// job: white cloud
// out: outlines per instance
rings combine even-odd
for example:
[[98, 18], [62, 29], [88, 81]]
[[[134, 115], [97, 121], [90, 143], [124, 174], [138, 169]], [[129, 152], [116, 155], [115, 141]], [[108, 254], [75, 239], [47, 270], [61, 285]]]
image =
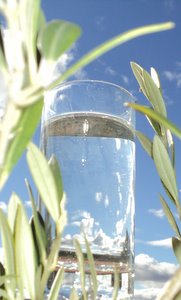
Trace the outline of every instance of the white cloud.
[[135, 257], [135, 295], [134, 299], [144, 300], [148, 299], [151, 300], [155, 299], [157, 295], [158, 295], [165, 283], [166, 282], [172, 277], [176, 270], [177, 270], [178, 266], [174, 264], [166, 262], [160, 262], [146, 254], [141, 253]]
[[181, 73], [180, 69], [179, 71], [173, 71], [167, 70], [163, 72], [164, 77], [169, 81], [171, 82], [175, 82], [177, 87], [180, 88], [181, 86]]
[[148, 245], [162, 247], [166, 248], [170, 248], [172, 247], [172, 243], [171, 238], [166, 238], [168, 239], [158, 240], [150, 241], [146, 242]]
[[155, 217], [162, 218], [165, 216], [163, 209], [158, 209], [160, 210], [154, 209], [150, 209], [147, 211], [155, 216]]
[[105, 74], [107, 74], [111, 76], [114, 76], [121, 77], [121, 81], [122, 80], [124, 84], [128, 85], [129, 83], [129, 79], [126, 75], [122, 74], [119, 74], [116, 70], [109, 66], [106, 66], [105, 69]]

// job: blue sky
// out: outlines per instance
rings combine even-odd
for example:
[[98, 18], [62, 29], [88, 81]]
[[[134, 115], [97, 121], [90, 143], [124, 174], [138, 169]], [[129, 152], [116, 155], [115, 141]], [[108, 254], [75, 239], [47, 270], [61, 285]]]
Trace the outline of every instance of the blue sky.
[[[94, 47], [117, 34], [138, 26], [169, 21], [173, 21], [177, 24], [174, 30], [142, 37], [131, 41], [109, 52], [75, 75], [78, 79], [98, 79], [112, 82], [122, 86], [131, 92], [137, 99], [139, 103], [146, 104], [146, 100], [140, 92], [130, 67], [130, 61], [135, 61], [148, 70], [153, 66], [158, 72], [161, 79], [163, 92], [166, 103], [169, 118], [181, 127], [180, 115], [181, 105], [181, 61], [180, 50], [181, 20], [180, 16], [181, 8], [181, 2], [177, 0], [90, 0], [42, 0], [42, 4], [47, 20], [56, 19], [64, 19], [79, 24], [83, 30], [82, 36], [70, 52], [62, 59], [62, 70], [66, 69], [68, 65]], [[136, 141], [136, 188], [135, 192], [136, 204], [136, 219], [135, 242], [137, 277], [136, 294], [135, 299], [154, 299], [159, 289], [174, 271], [176, 266], [176, 261], [171, 248], [169, 239], [173, 234], [164, 215], [159, 201], [158, 194], [163, 192], [153, 163]], [[24, 184], [23, 179], [28, 173], [25, 160], [21, 159], [1, 195], [1, 204], [6, 210], [6, 204], [11, 190], [15, 191], [26, 201], [28, 197]], [[152, 132], [143, 116], [136, 114], [136, 128], [152, 137]], [[180, 154], [181, 142], [176, 139], [176, 155], [178, 186], [181, 190], [181, 174], [179, 167], [181, 161]], [[34, 139], [38, 143], [39, 138], [39, 130]]]

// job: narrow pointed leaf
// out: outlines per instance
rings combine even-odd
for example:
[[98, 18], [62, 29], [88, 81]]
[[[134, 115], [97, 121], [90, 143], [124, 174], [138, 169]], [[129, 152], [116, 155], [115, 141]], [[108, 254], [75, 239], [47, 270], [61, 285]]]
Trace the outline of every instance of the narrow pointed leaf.
[[96, 299], [98, 286], [97, 278], [96, 269], [94, 261], [93, 255], [89, 246], [88, 240], [87, 239], [85, 235], [84, 236], [86, 248], [86, 251], [88, 259], [89, 265], [91, 276], [91, 278], [93, 286], [93, 291], [95, 299]]
[[158, 122], [151, 118], [147, 116], [146, 117], [149, 123], [155, 132], [160, 136], [162, 136], [163, 133], [161, 129], [162, 129], [160, 124]]
[[174, 199], [175, 200], [175, 204], [178, 210], [179, 215], [181, 212], [181, 210], [178, 197], [178, 191], [176, 181], [175, 173], [171, 162], [167, 151], [164, 145], [158, 136], [155, 136], [153, 142], [153, 158], [159, 175], [164, 184]]
[[146, 136], [142, 133], [138, 131], [136, 131], [136, 135], [144, 149], [148, 154], [151, 158], [153, 156], [152, 154], [152, 150], [153, 144], [151, 140]]
[[79, 26], [75, 24], [66, 21], [60, 20], [53, 20], [45, 26], [39, 34], [38, 39], [38, 47], [42, 55], [46, 60], [55, 62], [63, 53], [69, 49], [78, 38], [81, 34], [81, 30]]
[[36, 277], [36, 272], [37, 264], [35, 251], [35, 247], [33, 242], [33, 238], [30, 226], [23, 206], [19, 204], [17, 215], [15, 229], [15, 250], [16, 264], [17, 274], [20, 278], [22, 287], [23, 287], [28, 290], [27, 291], [30, 296], [31, 299], [36, 299], [35, 281]]
[[59, 250], [60, 248], [61, 237], [59, 234], [53, 241], [51, 247], [50, 252], [47, 259], [43, 272], [40, 285], [40, 290], [42, 293], [45, 289], [47, 285], [48, 280], [52, 272], [55, 271], [56, 265], [57, 267], [58, 257]]
[[58, 296], [60, 292], [60, 290], [62, 283], [64, 275], [64, 270], [63, 268], [59, 268], [59, 269], [54, 280], [52, 285], [51, 288], [48, 298], [48, 300], [57, 300], [58, 298]]
[[177, 259], [181, 266], [181, 239], [180, 239], [173, 237], [172, 240], [172, 245], [175, 255]]
[[38, 214], [36, 207], [31, 188], [29, 183], [26, 179], [26, 184], [29, 194], [29, 196], [31, 201], [33, 213], [32, 224], [33, 224], [32, 227], [33, 227], [32, 232], [34, 229], [33, 235], [34, 241], [36, 244], [37, 250], [39, 257], [40, 261], [38, 262], [40, 263], [43, 265], [44, 265], [46, 257], [47, 238], [46, 237], [45, 227], [43, 223], [44, 223], [40, 214], [39, 212]]
[[[1, 209], [0, 210], [0, 226], [2, 245], [3, 249], [4, 261], [4, 267], [6, 271], [6, 275], [15, 275], [15, 264], [14, 249], [14, 245], [13, 236], [11, 232], [9, 224], [6, 217], [5, 216]], [[7, 282], [6, 287], [6, 289], [10, 298], [13, 297], [13, 296], [15, 292], [15, 282], [13, 279], [11, 284], [10, 286]]]
[[129, 106], [143, 114], [148, 116], [152, 118], [162, 124], [167, 128], [170, 129], [171, 132], [180, 139], [181, 139], [181, 130], [173, 123], [166, 118], [161, 114], [156, 112], [149, 108], [145, 106], [140, 105], [133, 103], [125, 103], [125, 105]]
[[173, 167], [175, 168], [175, 146], [174, 142], [173, 137], [169, 129], [167, 131], [167, 139], [168, 145], [170, 152], [171, 159]]
[[4, 264], [6, 271], [6, 273], [7, 275], [16, 273], [15, 272], [14, 259], [13, 239], [13, 238], [9, 225], [5, 216], [1, 209], [0, 210], [0, 226], [2, 242], [3, 247], [4, 251]]
[[38, 147], [31, 143], [30, 143], [28, 147], [27, 157], [27, 161], [33, 178], [36, 185], [40, 194], [41, 198], [45, 205], [51, 216], [55, 222], [58, 221], [60, 214], [60, 196], [58, 193], [57, 185], [56, 184], [56, 180], [50, 166], [49, 165], [45, 157]]
[[[0, 188], [3, 187], [10, 173], [20, 158], [24, 151], [30, 139], [31, 139], [40, 120], [43, 105], [43, 101], [41, 100], [21, 110], [21, 112], [18, 116], [13, 128], [9, 128], [8, 124], [12, 124], [12, 120], [15, 118], [14, 110], [11, 111], [13, 112], [5, 116], [6, 120], [4, 124], [2, 129], [4, 134], [0, 142], [1, 152], [2, 161], [1, 159], [0, 178]], [[9, 136], [13, 136], [12, 140], [9, 140]]]
[[143, 77], [143, 68], [141, 66], [134, 62], [131, 62], [130, 64], [134, 75], [139, 85], [141, 90], [144, 94], [147, 98], [148, 96], [148, 91], [147, 91]]
[[161, 85], [159, 76], [156, 70], [154, 69], [156, 68], [151, 67], [151, 68], [150, 72], [151, 70], [150, 74], [151, 72], [151, 77], [156, 85], [159, 89], [161, 92]]
[[47, 87], [47, 89], [51, 89], [72, 75], [77, 71], [90, 63], [102, 55], [114, 48], [134, 38], [144, 35], [174, 28], [174, 23], [170, 22], [166, 22], [168, 23], [162, 23], [158, 24], [139, 27], [128, 31], [118, 35], [102, 44], [95, 48], [84, 56], [77, 62], [70, 67], [64, 74], [59, 77]]
[[146, 89], [148, 93], [147, 97], [150, 102], [153, 106], [155, 110], [161, 114], [163, 114], [164, 118], [167, 115], [165, 105], [163, 100], [162, 95], [158, 87], [157, 87], [155, 83], [149, 74], [146, 70], [143, 70], [143, 78], [146, 88]]
[[14, 229], [16, 218], [17, 210], [19, 205], [21, 201], [19, 197], [14, 193], [12, 193], [12, 194], [9, 201], [8, 206], [8, 219], [9, 225], [11, 229], [12, 234], [14, 235]]
[[74, 240], [75, 250], [76, 248], [76, 254], [79, 266], [80, 274], [81, 286], [83, 298], [86, 300], [87, 298], [85, 287], [85, 266], [84, 257], [82, 251], [81, 246], [78, 240]]
[[114, 288], [112, 296], [112, 300], [117, 300], [119, 288], [120, 282], [120, 274], [119, 269], [115, 267], [114, 274]]
[[48, 162], [54, 176], [55, 182], [56, 180], [55, 184], [57, 189], [57, 193], [59, 196], [60, 200], [62, 199], [63, 195], [63, 186], [61, 173], [59, 165], [57, 160], [55, 156], [56, 155], [52, 155], [49, 161], [50, 162]]
[[80, 299], [75, 288], [73, 287], [71, 291], [70, 298], [70, 300], [79, 300]]
[[41, 10], [40, 5], [41, 1], [39, 0], [33, 1], [35, 0], [20, 0], [19, 3], [19, 18], [20, 22], [21, 30], [24, 36], [23, 35], [23, 40], [25, 44], [24, 46], [26, 53], [28, 61], [29, 68], [31, 79], [33, 82], [35, 75], [36, 77], [37, 65], [37, 60], [36, 53], [37, 55], [36, 47], [36, 43], [37, 35], [39, 27], [39, 21], [41, 18]]
[[175, 233], [176, 233], [177, 237], [181, 238], [181, 234], [179, 228], [171, 211], [168, 205], [162, 196], [160, 194], [160, 200], [165, 214], [171, 226]]

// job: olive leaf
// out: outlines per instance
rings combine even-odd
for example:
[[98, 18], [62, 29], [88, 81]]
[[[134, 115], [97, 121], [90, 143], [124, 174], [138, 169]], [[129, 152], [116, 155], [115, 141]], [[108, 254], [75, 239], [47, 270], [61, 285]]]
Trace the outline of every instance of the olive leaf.
[[[39, 122], [41, 116], [43, 101], [41, 100], [21, 110], [16, 109], [12, 107], [12, 109], [10, 108], [5, 116], [5, 120], [3, 123], [2, 128], [3, 134], [1, 135], [0, 144], [1, 151], [0, 158], [1, 163], [0, 172], [0, 188], [2, 189], [9, 175], [23, 153], [29, 141], [32, 137]], [[17, 117], [16, 121], [12, 128], [12, 119], [13, 121], [16, 115]], [[8, 138], [11, 136], [11, 139]]]
[[173, 237], [172, 240], [172, 246], [176, 257], [179, 263], [181, 264], [181, 239], [180, 239]]
[[80, 276], [81, 286], [83, 298], [85, 300], [87, 299], [87, 295], [85, 287], [85, 265], [84, 256], [82, 252], [81, 246], [78, 240], [76, 238], [74, 241], [74, 244], [76, 251], [77, 258], [79, 266]]
[[145, 84], [146, 89], [148, 94], [147, 93], [147, 97], [150, 102], [153, 106], [155, 111], [162, 114], [165, 118], [167, 115], [165, 104], [163, 100], [163, 98], [159, 88], [157, 86], [154, 81], [146, 70], [143, 69], [143, 80]]
[[145, 135], [142, 132], [136, 131], [136, 135], [140, 142], [143, 147], [150, 157], [153, 157], [152, 150], [153, 144], [151, 140]]
[[167, 151], [163, 143], [159, 137], [155, 135], [153, 142], [153, 158], [159, 175], [164, 184], [173, 198], [179, 214], [181, 215], [181, 209], [178, 197], [178, 192], [175, 174], [175, 173]]
[[125, 103], [125, 105], [131, 107], [137, 111], [147, 116], [148, 116], [157, 121], [163, 125], [168, 129], [176, 136], [180, 139], [181, 139], [181, 129], [179, 129], [176, 125], [166, 118], [161, 114], [157, 112], [153, 111], [154, 110], [149, 108], [145, 106], [144, 106], [134, 103]]
[[153, 25], [143, 26], [127, 31], [116, 36], [107, 41], [90, 51], [74, 64], [54, 81], [47, 86], [46, 89], [48, 90], [53, 88], [61, 82], [65, 80], [72, 75], [77, 71], [90, 63], [107, 52], [116, 47], [132, 39], [148, 34], [161, 31], [163, 30], [167, 30], [171, 29], [176, 25], [172, 22], [167, 22], [165, 23], [155, 24]]
[[55, 181], [55, 185], [57, 189], [57, 193], [59, 196], [61, 200], [63, 196], [63, 186], [61, 173], [60, 169], [59, 164], [55, 156], [56, 155], [52, 155], [49, 161], [48, 162], [49, 165], [52, 171]]
[[96, 270], [93, 254], [92, 253], [87, 239], [84, 233], [84, 237], [86, 249], [87, 256], [89, 264], [90, 271], [91, 275], [92, 285], [93, 283], [93, 289], [94, 297], [96, 300], [98, 286]]
[[30, 223], [33, 235], [33, 238], [37, 254], [38, 258], [37, 256], [38, 264], [42, 263], [40, 264], [44, 265], [45, 263], [46, 257], [47, 239], [46, 234], [44, 221], [41, 215], [37, 210], [33, 196], [32, 190], [30, 185], [27, 179], [26, 180], [26, 185], [28, 190], [31, 203], [32, 207], [33, 215], [31, 218]]
[[31, 299], [36, 299], [36, 293], [35, 284], [37, 264], [37, 261], [35, 249], [32, 233], [23, 205], [22, 204], [18, 206], [15, 228], [15, 234], [14, 238], [15, 242], [15, 256], [17, 275], [18, 276], [20, 280], [20, 284], [21, 288], [26, 288]]
[[40, 52], [45, 59], [50, 62], [53, 61], [57, 61], [58, 58], [73, 45], [73, 43], [77, 40], [81, 33], [81, 30], [79, 26], [75, 24], [66, 21], [60, 20], [53, 20], [44, 27], [39, 33], [38, 38], [38, 42], [37, 44]]
[[151, 67], [150, 71], [151, 77], [156, 85], [160, 90], [161, 94], [162, 93], [161, 88], [161, 84], [160, 80], [159, 75], [156, 70], [155, 68]]
[[168, 205], [162, 196], [160, 194], [160, 199], [165, 215], [166, 215], [169, 222], [172, 228], [175, 232], [178, 237], [181, 238], [181, 234], [179, 228], [171, 211]]
[[10, 228], [13, 235], [14, 235], [14, 233], [15, 227], [14, 229], [15, 224], [17, 211], [18, 207], [21, 202], [21, 201], [17, 194], [16, 193], [12, 193], [12, 194], [9, 201], [8, 206], [8, 213], [7, 215]]
[[27, 160], [29, 167], [31, 173], [38, 190], [42, 200], [44, 203], [48, 211], [55, 222], [59, 220], [60, 214], [61, 213], [60, 206], [62, 191], [60, 195], [59, 192], [59, 187], [57, 187], [57, 181], [47, 160], [44, 156], [40, 149], [32, 143], [29, 143], [27, 155]]
[[120, 273], [119, 268], [115, 266], [114, 273], [114, 287], [112, 296], [112, 300], [116, 300], [118, 296], [119, 287], [120, 283]]
[[19, 19], [21, 30], [23, 34], [23, 39], [25, 46], [24, 44], [27, 53], [28, 65], [30, 71], [31, 81], [32, 82], [35, 80], [37, 69], [36, 44], [37, 32], [38, 32], [40, 15], [41, 13], [40, 5], [41, 1], [39, 0], [33, 1], [35, 0], [20, 0], [19, 3]]
[[[14, 275], [16, 274], [15, 269], [15, 264], [14, 245], [13, 236], [8, 222], [6, 217], [1, 209], [0, 210], [0, 228], [1, 234], [2, 246], [4, 250], [4, 260], [5, 274], [8, 275]], [[15, 282], [13, 279], [11, 285], [9, 285], [7, 281], [5, 284], [7, 293], [9, 298], [12, 299], [15, 297], [15, 289], [16, 287]]]
[[59, 269], [56, 275], [50, 290], [50, 292], [47, 300], [56, 300], [58, 297], [60, 290], [63, 279], [64, 274], [64, 270], [63, 268], [59, 268]]

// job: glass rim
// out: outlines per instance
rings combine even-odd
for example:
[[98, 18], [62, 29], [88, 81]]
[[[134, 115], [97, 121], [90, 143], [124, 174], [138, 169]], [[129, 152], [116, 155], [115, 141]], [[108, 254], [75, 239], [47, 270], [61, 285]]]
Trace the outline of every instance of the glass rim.
[[74, 79], [76, 80], [71, 80], [63, 82], [58, 85], [52, 89], [46, 92], [56, 91], [63, 87], [65, 87], [72, 84], [72, 85], [76, 84], [80, 83], [78, 84], [93, 83], [108, 86], [116, 88], [123, 92], [128, 94], [131, 97], [135, 99], [135, 95], [134, 97], [128, 90], [121, 86], [115, 83], [114, 83], [107, 81], [95, 79]]

